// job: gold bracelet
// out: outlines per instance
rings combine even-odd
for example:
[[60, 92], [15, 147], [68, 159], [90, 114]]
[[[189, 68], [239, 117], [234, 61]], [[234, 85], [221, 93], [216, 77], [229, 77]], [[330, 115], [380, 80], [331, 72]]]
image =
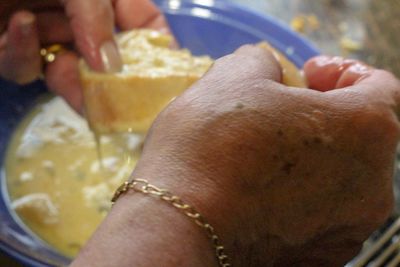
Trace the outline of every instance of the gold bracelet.
[[213, 228], [195, 208], [187, 204], [181, 199], [165, 189], [161, 189], [151, 184], [147, 180], [141, 179], [137, 179], [131, 178], [130, 180], [123, 183], [116, 191], [111, 201], [113, 205], [122, 194], [126, 193], [130, 189], [145, 194], [154, 196], [159, 198], [169, 203], [183, 213], [192, 220], [199, 226], [205, 230], [208, 236], [211, 240], [213, 245], [219, 266], [224, 267], [230, 267], [229, 258], [225, 253], [225, 249], [223, 245], [221, 245], [220, 239]]

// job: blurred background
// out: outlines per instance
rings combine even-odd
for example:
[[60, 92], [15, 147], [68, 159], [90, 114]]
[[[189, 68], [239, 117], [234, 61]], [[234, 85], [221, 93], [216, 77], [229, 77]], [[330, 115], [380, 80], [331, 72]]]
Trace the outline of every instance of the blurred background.
[[274, 17], [278, 20], [288, 25], [311, 40], [323, 54], [340, 55], [363, 60], [370, 64], [393, 72], [400, 78], [400, 0], [395, 0], [230, 0]]

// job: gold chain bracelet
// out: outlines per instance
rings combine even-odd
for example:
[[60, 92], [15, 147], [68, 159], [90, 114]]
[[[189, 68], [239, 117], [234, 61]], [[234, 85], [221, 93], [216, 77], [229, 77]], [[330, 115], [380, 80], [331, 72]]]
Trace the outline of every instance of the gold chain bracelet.
[[207, 236], [211, 239], [219, 265], [221, 267], [230, 267], [229, 259], [225, 252], [225, 249], [223, 245], [221, 245], [220, 239], [216, 233], [214, 229], [205, 219], [195, 208], [187, 204], [181, 199], [165, 189], [161, 189], [151, 184], [147, 180], [141, 179], [131, 179], [123, 183], [116, 191], [111, 201], [113, 205], [122, 194], [126, 193], [130, 189], [145, 194], [154, 196], [159, 198], [169, 203], [183, 213], [192, 220], [199, 226], [205, 230], [207, 234]]

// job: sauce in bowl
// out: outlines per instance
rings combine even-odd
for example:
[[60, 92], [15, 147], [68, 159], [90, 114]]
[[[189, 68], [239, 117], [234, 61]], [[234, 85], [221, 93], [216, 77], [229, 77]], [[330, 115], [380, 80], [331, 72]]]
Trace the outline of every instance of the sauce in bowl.
[[102, 165], [99, 160], [95, 140], [84, 119], [77, 114], [60, 98], [56, 97], [46, 101], [37, 106], [24, 120], [14, 134], [6, 156], [5, 169], [11, 202], [11, 206], [27, 226], [42, 239], [65, 255], [71, 257], [75, 256], [81, 247], [87, 240], [104, 217], [110, 207], [110, 200], [114, 191], [123, 181], [127, 179], [137, 160], [143, 136], [131, 134], [118, 135], [118, 137], [105, 136], [101, 140]]

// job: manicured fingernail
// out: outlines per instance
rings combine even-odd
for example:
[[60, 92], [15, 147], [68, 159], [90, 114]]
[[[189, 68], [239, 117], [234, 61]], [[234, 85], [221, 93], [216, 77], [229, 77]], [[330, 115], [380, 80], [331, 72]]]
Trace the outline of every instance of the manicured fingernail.
[[33, 27], [33, 26], [35, 19], [34, 15], [30, 14], [26, 14], [25, 16], [21, 17], [19, 22], [20, 24], [19, 26], [22, 34], [26, 36], [30, 35], [32, 31]]
[[100, 51], [104, 69], [105, 72], [109, 72], [109, 73], [121, 71], [122, 67], [122, 61], [116, 44], [114, 41], [110, 40], [111, 41], [107, 41], [101, 46]]

